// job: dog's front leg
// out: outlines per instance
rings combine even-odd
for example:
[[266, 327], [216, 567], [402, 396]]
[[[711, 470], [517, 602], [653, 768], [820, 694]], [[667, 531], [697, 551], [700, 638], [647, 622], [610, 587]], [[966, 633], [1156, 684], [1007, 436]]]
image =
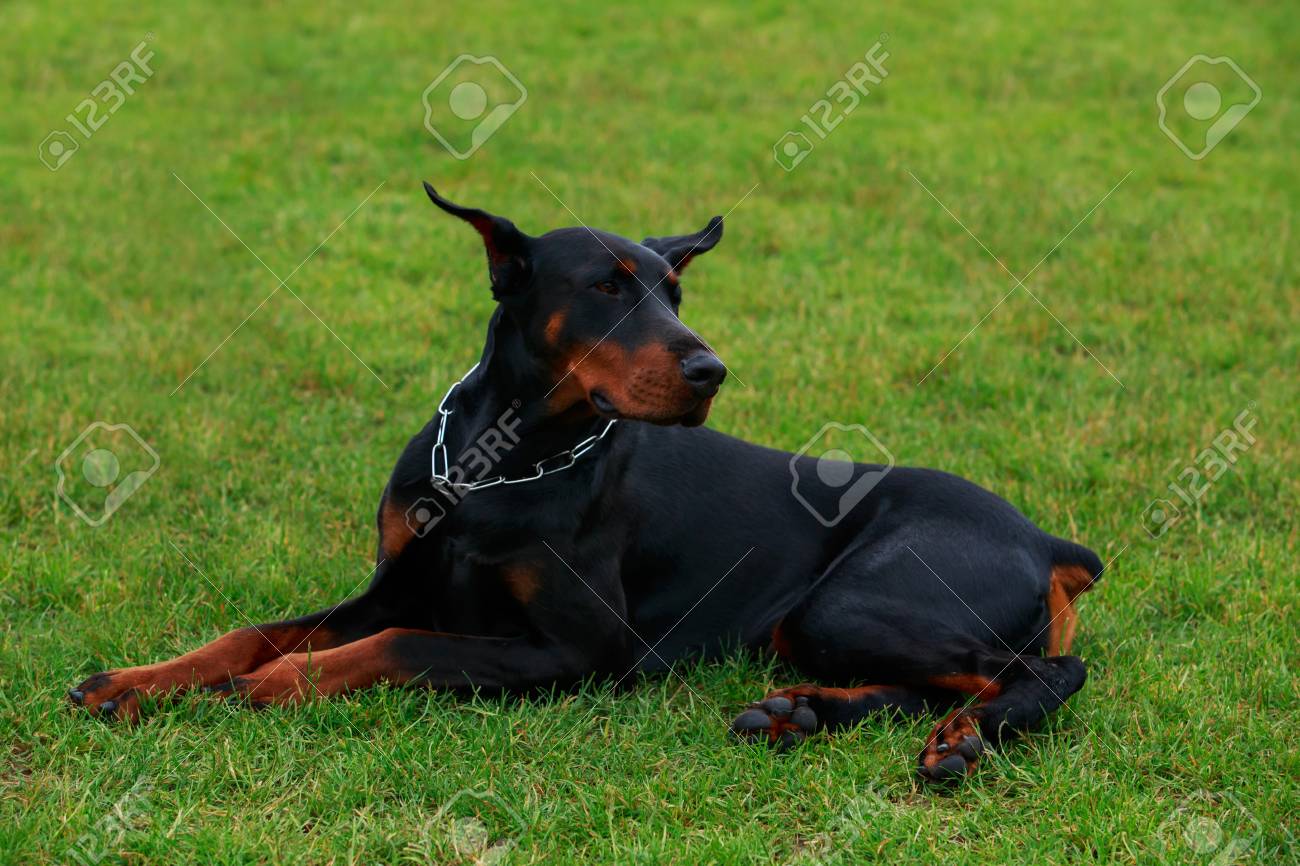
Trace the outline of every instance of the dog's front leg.
[[134, 721], [139, 717], [139, 698], [148, 695], [164, 695], [182, 692], [197, 686], [220, 686], [289, 654], [323, 651], [368, 636], [408, 619], [411, 605], [402, 601], [402, 579], [389, 562], [380, 562], [370, 588], [362, 595], [316, 613], [294, 619], [239, 628], [183, 655], [152, 664], [110, 670], [92, 675], [67, 693], [71, 702], [96, 715]]
[[[458, 690], [514, 691], [559, 684], [572, 684], [587, 675], [625, 667], [630, 663], [632, 635], [615, 563], [589, 561], [584, 570], [591, 576], [579, 581], [562, 561], [547, 567], [541, 554], [555, 555], [545, 550], [525, 559], [530, 565], [502, 567], [502, 580], [519, 602], [527, 620], [516, 636], [477, 636], [416, 628], [392, 627], [345, 645], [319, 652], [289, 654], [271, 660], [232, 682], [235, 691], [258, 705], [294, 702], [366, 688], [381, 682]], [[566, 561], [579, 561], [571, 552]]]
[[[599, 658], [589, 649], [535, 641], [524, 637], [502, 638], [469, 636], [402, 628], [390, 628], [364, 639], [321, 652], [286, 654], [231, 682], [234, 693], [247, 697], [255, 706], [296, 703], [311, 698], [335, 695], [385, 682], [397, 685], [424, 685], [440, 689], [481, 689], [491, 692], [521, 690], [539, 686], [571, 683], [598, 669], [606, 659]], [[626, 647], [608, 649], [622, 657]]]

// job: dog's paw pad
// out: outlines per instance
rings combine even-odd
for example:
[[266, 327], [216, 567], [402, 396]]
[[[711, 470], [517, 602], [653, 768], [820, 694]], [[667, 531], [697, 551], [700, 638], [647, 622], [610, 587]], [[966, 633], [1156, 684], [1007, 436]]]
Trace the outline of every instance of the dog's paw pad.
[[745, 741], [764, 741], [781, 751], [793, 748], [818, 729], [818, 718], [803, 696], [793, 701], [783, 696], [775, 696], [752, 705], [733, 720], [730, 728], [733, 736]]
[[963, 778], [969, 771], [969, 766], [966, 761], [961, 755], [950, 753], [937, 762], [930, 766], [921, 765], [918, 769], [918, 773], [923, 780], [934, 782], [941, 782]]
[[988, 748], [978, 732], [978, 719], [966, 714], [956, 713], [937, 725], [925, 749], [919, 756], [917, 774], [922, 781], [941, 783], [959, 780], [972, 772]]
[[977, 736], [972, 735], [965, 736], [957, 746], [958, 753], [968, 761], [974, 762], [983, 754], [986, 748], [981, 738]]

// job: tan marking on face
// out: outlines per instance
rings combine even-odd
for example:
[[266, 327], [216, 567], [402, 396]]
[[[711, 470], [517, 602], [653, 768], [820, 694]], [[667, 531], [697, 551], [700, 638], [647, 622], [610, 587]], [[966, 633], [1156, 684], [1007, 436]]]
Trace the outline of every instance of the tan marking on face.
[[568, 388], [565, 397], [566, 401], [586, 400], [592, 391], [599, 390], [610, 400], [622, 415], [644, 421], [672, 423], [696, 409], [700, 402], [682, 376], [678, 355], [656, 341], [629, 352], [611, 339], [593, 347], [581, 347], [573, 353], [563, 370], [572, 369], [562, 386], [575, 379], [578, 389]]
[[578, 344], [568, 348], [553, 366], [557, 384], [548, 400], [548, 410], [553, 415], [564, 413], [583, 403], [594, 413], [595, 409], [590, 402], [590, 394], [597, 389], [613, 403], [621, 415], [633, 419], [663, 424], [680, 423], [687, 426], [697, 426], [707, 420], [713, 398], [699, 400], [682, 375], [680, 355], [658, 342], [652, 342], [630, 351], [613, 340], [605, 340], [595, 345]]
[[619, 269], [629, 275], [635, 275], [637, 271], [637, 267], [635, 261], [630, 258], [622, 258], [617, 261]]
[[386, 498], [382, 506], [380, 524], [381, 546], [386, 557], [390, 559], [396, 558], [416, 534], [408, 524], [405, 511], [400, 508], [390, 500]]
[[680, 284], [680, 278], [678, 272], [673, 269], [669, 269], [666, 279], [671, 285], [676, 286]]
[[527, 605], [536, 595], [541, 586], [540, 575], [540, 570], [537, 566], [527, 563], [511, 563], [504, 566], [502, 570], [502, 577], [511, 595], [521, 603]]

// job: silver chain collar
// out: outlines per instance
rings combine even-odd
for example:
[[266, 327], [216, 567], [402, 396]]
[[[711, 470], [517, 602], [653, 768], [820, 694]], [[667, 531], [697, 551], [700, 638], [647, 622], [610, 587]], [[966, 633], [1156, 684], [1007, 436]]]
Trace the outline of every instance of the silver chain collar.
[[[455, 390], [479, 367], [477, 362], [456, 382], [452, 384], [440, 403], [437, 410], [440, 417], [436, 441], [431, 452], [432, 471], [431, 480], [434, 485], [459, 494], [503, 484], [507, 485], [526, 483], [570, 468], [608, 434], [617, 421], [611, 419], [599, 433], [589, 436], [574, 446], [534, 464], [535, 474], [521, 478], [509, 479], [502, 475], [472, 482], [453, 481], [449, 476], [450, 467], [447, 449], [444, 443], [448, 417], [454, 412], [446, 407]], [[442, 471], [439, 471], [440, 455]]]

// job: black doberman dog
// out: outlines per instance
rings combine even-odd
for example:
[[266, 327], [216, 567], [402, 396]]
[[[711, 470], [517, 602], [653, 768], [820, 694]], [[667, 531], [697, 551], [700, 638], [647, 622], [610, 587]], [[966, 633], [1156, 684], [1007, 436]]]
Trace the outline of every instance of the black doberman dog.
[[[1075, 625], [1074, 601], [1103, 570], [1094, 552], [1039, 530], [1007, 502], [965, 480], [934, 470], [839, 463], [846, 475], [876, 474], [876, 484], [843, 519], [828, 527], [790, 494], [790, 473], [809, 461], [700, 427], [727, 372], [719, 357], [678, 317], [681, 273], [723, 235], [720, 217], [695, 234], [633, 240], [585, 228], [563, 228], [532, 238], [502, 217], [452, 204], [425, 184], [435, 205], [475, 227], [485, 244], [495, 308], [481, 359], [400, 456], [380, 503], [378, 563], [364, 594], [307, 617], [236, 630], [175, 660], [95, 674], [69, 693], [72, 701], [98, 715], [137, 718], [141, 696], [204, 686], [257, 704], [287, 704], [384, 682], [457, 690], [524, 691], [667, 667], [680, 659], [716, 656], [737, 647], [773, 651], [815, 683], [776, 690], [733, 721], [733, 733], [787, 747], [815, 731], [841, 729], [878, 710], [948, 711], [920, 755], [920, 774], [931, 781], [966, 776], [986, 746], [1042, 720], [1084, 684], [1085, 664], [1068, 653]], [[833, 509], [829, 486], [815, 508]]]

